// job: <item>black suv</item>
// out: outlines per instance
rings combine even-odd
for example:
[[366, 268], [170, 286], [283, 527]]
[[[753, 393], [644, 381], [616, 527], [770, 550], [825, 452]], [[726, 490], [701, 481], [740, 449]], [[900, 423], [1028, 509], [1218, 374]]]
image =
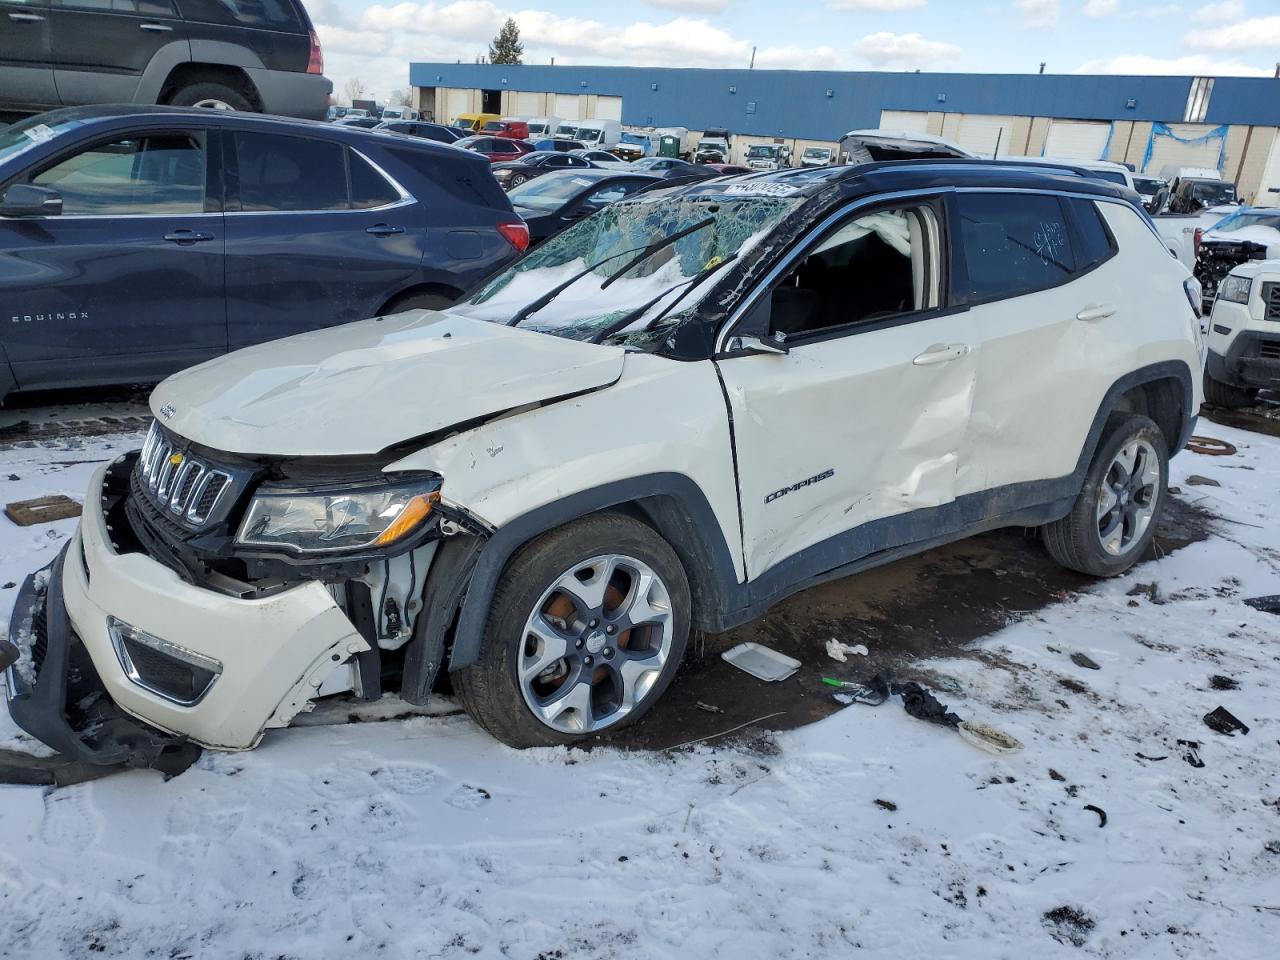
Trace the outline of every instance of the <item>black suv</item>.
[[0, 111], [31, 112], [53, 107], [109, 103], [166, 104], [252, 111], [307, 118], [323, 117], [333, 85], [323, 74], [323, 60], [316, 32], [299, 0], [0, 0]]

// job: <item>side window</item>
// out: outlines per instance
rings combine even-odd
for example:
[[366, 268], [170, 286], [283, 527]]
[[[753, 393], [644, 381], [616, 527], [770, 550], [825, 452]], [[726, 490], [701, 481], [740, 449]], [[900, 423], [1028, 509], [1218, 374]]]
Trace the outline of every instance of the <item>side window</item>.
[[348, 208], [348, 199], [343, 147], [339, 144], [297, 137], [237, 132], [235, 136], [239, 186], [240, 209], [244, 211], [320, 211]]
[[957, 291], [960, 299], [969, 303], [1016, 297], [1051, 288], [1065, 282], [1076, 270], [1075, 256], [1062, 202], [1056, 196], [1024, 194], [974, 193], [957, 195], [955, 199], [958, 241], [963, 250], [968, 272], [967, 288]]
[[138, 14], [149, 17], [171, 17], [175, 15], [171, 0], [52, 0], [52, 6], [71, 9], [109, 11], [119, 13]]
[[598, 208], [615, 202], [634, 192], [642, 185], [643, 181], [622, 181], [608, 184], [591, 193], [584, 198], [583, 204], [594, 208]]
[[561, 154], [557, 154], [547, 158], [543, 165], [550, 167], [568, 167], [573, 165], [574, 158]]
[[293, 32], [303, 32], [303, 27], [291, 0], [254, 0], [247, 2], [240, 0], [176, 0], [185, 19], [202, 22], [255, 27]]
[[793, 338], [853, 324], [859, 324], [936, 308], [940, 304], [937, 286], [937, 232], [932, 208], [908, 207], [859, 214], [832, 229], [812, 247], [771, 292], [769, 332]]
[[1116, 244], [1095, 202], [1087, 200], [1073, 198], [1066, 201], [1070, 206], [1077, 229], [1077, 244], [1076, 255], [1078, 269], [1082, 271], [1093, 268], [1110, 259], [1116, 252]]
[[591, 165], [588, 161], [580, 157], [573, 156], [566, 157], [567, 166], [582, 167], [590, 167]]
[[362, 157], [354, 151], [348, 150], [348, 158], [350, 177], [351, 207], [357, 209], [377, 208], [397, 202], [400, 198], [399, 192], [376, 170]]
[[204, 212], [205, 194], [205, 152], [202, 135], [193, 134], [159, 134], [121, 140], [92, 147], [37, 173], [29, 182], [58, 190], [63, 199], [62, 215], [123, 215], [155, 214], [188, 215]]

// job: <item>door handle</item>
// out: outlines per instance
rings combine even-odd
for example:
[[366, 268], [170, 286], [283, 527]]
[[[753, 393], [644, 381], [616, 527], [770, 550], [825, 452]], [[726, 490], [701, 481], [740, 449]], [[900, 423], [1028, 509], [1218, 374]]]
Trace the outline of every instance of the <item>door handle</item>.
[[37, 14], [24, 12], [12, 12], [8, 14], [10, 20], [21, 22], [36, 22], [43, 21], [45, 17]]
[[139, 29], [152, 32], [172, 32], [173, 28], [168, 25], [148, 22], [139, 25]]
[[383, 223], [380, 223], [366, 228], [366, 232], [375, 236], [387, 236], [404, 233], [404, 228], [399, 226], [394, 226]]
[[960, 343], [944, 344], [940, 343], [932, 345], [924, 352], [916, 356], [913, 360], [913, 364], [919, 366], [935, 365], [952, 361], [965, 356], [971, 351], [968, 344]]
[[208, 233], [198, 232], [187, 229], [178, 229], [163, 236], [164, 240], [182, 245], [190, 245], [197, 242], [210, 241], [215, 239], [213, 235]]
[[1091, 322], [1106, 319], [1112, 317], [1116, 312], [1117, 308], [1111, 304], [1097, 304], [1086, 307], [1076, 314], [1076, 318], [1081, 321]]

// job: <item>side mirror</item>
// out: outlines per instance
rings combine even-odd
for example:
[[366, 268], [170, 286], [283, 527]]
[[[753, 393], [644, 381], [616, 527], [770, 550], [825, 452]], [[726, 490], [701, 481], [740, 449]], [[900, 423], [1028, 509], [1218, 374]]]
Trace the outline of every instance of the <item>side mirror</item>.
[[13, 184], [0, 201], [0, 216], [19, 218], [49, 216], [56, 216], [62, 213], [63, 199], [60, 193], [52, 188], [27, 184]]
[[730, 338], [728, 345], [729, 353], [744, 355], [760, 354], [781, 355], [789, 354], [789, 349], [785, 344], [785, 335], [779, 332], [767, 338], [750, 335], [736, 335]]

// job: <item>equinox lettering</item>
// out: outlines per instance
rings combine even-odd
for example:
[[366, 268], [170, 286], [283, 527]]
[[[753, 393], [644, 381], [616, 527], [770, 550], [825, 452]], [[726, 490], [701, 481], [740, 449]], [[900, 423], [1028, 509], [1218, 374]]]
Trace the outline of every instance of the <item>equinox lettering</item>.
[[67, 313], [60, 312], [45, 314], [11, 315], [11, 323], [18, 323], [41, 322], [49, 320], [59, 321], [64, 320], [89, 319], [88, 312], [73, 312]]

